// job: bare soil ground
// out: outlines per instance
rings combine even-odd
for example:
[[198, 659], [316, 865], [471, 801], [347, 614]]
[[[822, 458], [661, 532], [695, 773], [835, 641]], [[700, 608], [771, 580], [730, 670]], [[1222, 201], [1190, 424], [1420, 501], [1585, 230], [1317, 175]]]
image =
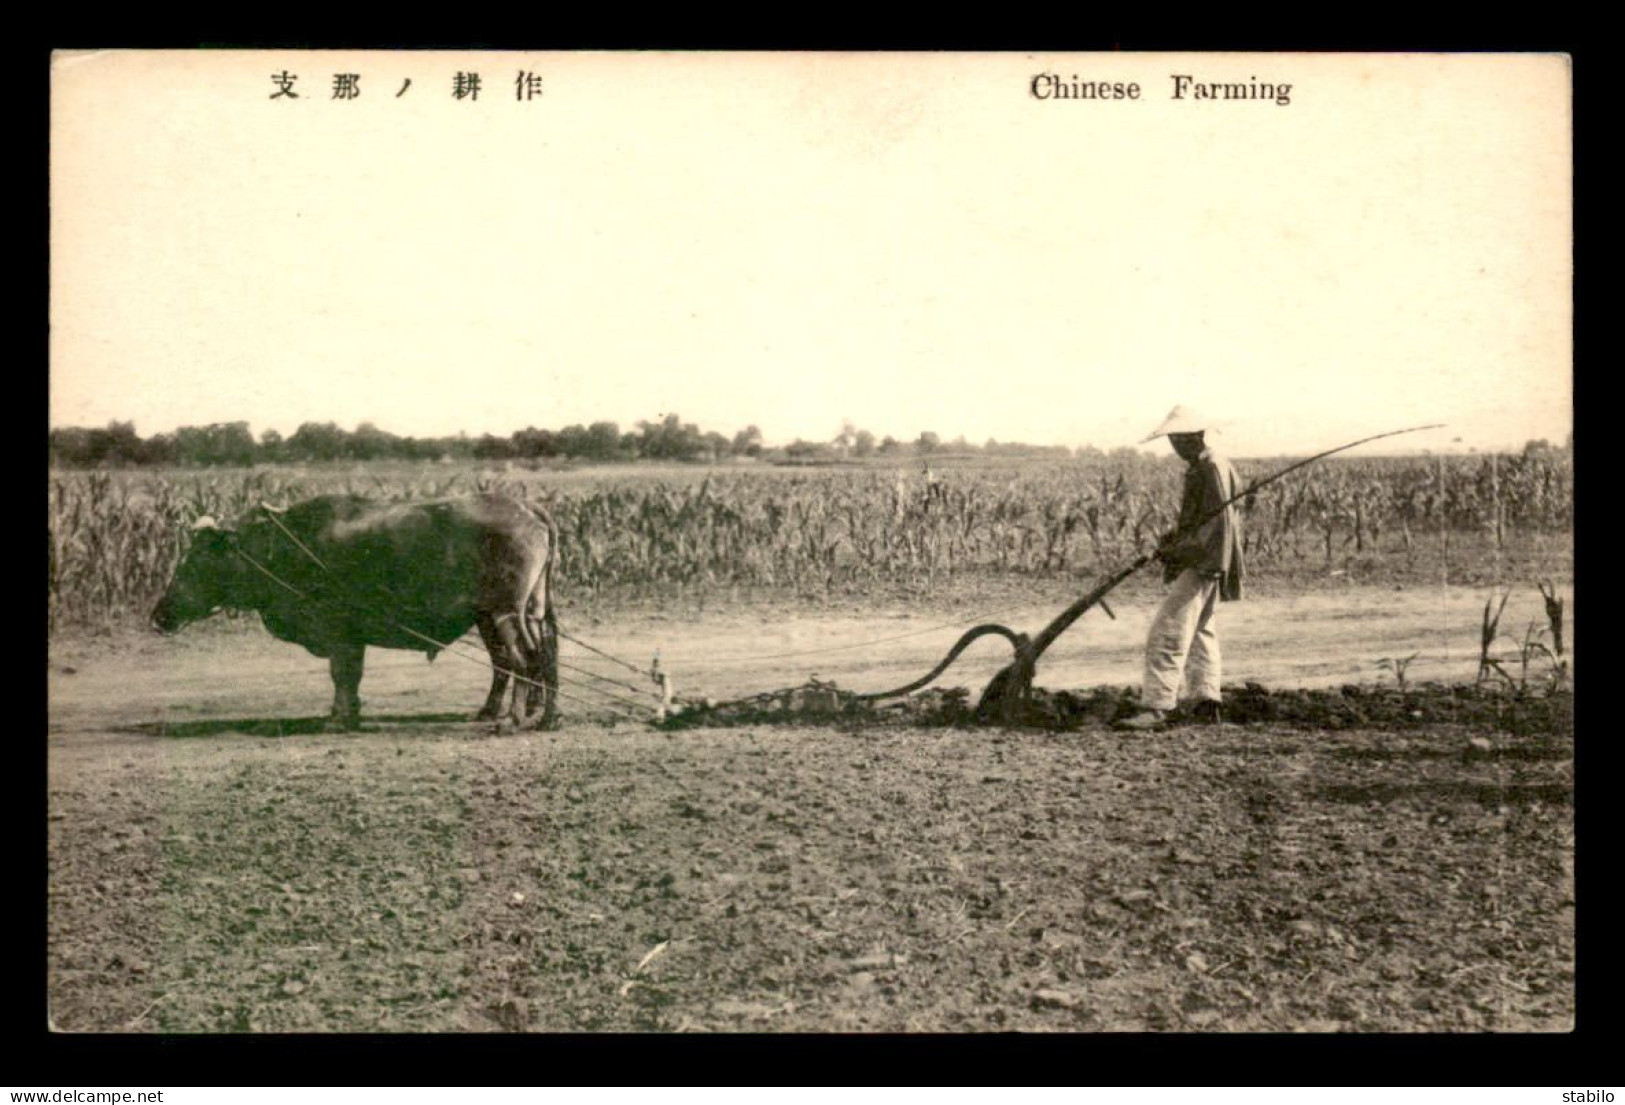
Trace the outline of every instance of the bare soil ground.
[[[1272, 720], [1125, 737], [1084, 716], [1065, 728], [993, 729], [846, 718], [828, 725], [758, 723], [664, 731], [613, 718], [614, 709], [567, 702], [564, 729], [502, 736], [466, 719], [483, 696], [485, 674], [471, 663], [372, 651], [363, 691], [367, 724], [357, 735], [320, 731], [331, 690], [323, 663], [249, 625], [218, 620], [169, 640], [141, 634], [54, 642], [49, 660], [49, 993], [52, 1024], [65, 1031], [1545, 1031], [1574, 1028], [1572, 724], [1565, 708], [1506, 714], [1413, 685], [1403, 713], [1351, 707], [1332, 728], [1298, 689], [1375, 682], [1377, 658], [1414, 653], [1412, 684], [1474, 675], [1481, 593], [1444, 590], [1265, 598], [1224, 609], [1228, 683], [1262, 683]], [[921, 675], [969, 622], [960, 616], [733, 613], [683, 619], [640, 616], [564, 627], [609, 651], [642, 660], [657, 646], [686, 689], [722, 697], [802, 683], [812, 674], [870, 691]], [[1125, 601], [1115, 622], [1093, 613], [1040, 664], [1040, 683], [1052, 690], [1132, 683], [1149, 608]], [[977, 689], [1008, 657], [992, 642], [946, 681]], [[1539, 598], [1514, 594], [1506, 624], [1537, 618]], [[1045, 607], [1009, 621], [1031, 631], [1055, 611]]]

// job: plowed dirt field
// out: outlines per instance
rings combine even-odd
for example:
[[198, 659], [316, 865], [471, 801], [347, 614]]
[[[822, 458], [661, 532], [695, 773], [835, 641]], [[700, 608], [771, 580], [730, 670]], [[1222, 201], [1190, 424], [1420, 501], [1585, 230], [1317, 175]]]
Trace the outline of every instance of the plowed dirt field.
[[[56, 643], [51, 651], [49, 761], [49, 989], [51, 1022], [62, 1031], [200, 1032], [305, 1031], [1564, 1031], [1574, 1027], [1573, 730], [1567, 695], [1525, 701], [1422, 684], [1377, 691], [1374, 665], [1408, 629], [1364, 598], [1254, 610], [1230, 637], [1236, 723], [1124, 737], [1084, 708], [1039, 727], [995, 729], [936, 723], [921, 710], [823, 719], [792, 715], [664, 731], [567, 704], [562, 730], [499, 735], [469, 720], [485, 679], [472, 665], [371, 652], [361, 733], [322, 732], [330, 692], [324, 664], [246, 624], [212, 624], [170, 640], [143, 636]], [[739, 616], [659, 623], [568, 628], [621, 649], [665, 633], [665, 660], [695, 688], [726, 695], [802, 681], [811, 671], [864, 691], [919, 675], [944, 632], [812, 659], [774, 654], [919, 630], [912, 620], [780, 619], [745, 641]], [[1130, 683], [1141, 617], [1091, 625], [1094, 645], [1040, 666], [1046, 701], [1103, 702], [1098, 686]], [[1416, 601], [1438, 662], [1414, 678], [1443, 679], [1473, 653], [1474, 596]], [[974, 688], [1005, 659], [991, 649], [976, 669], [947, 678]]]

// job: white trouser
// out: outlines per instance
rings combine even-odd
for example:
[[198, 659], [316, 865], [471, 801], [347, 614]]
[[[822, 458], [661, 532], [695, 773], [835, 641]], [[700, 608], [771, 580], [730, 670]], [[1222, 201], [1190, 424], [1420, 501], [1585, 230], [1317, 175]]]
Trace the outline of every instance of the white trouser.
[[1171, 591], [1156, 614], [1148, 636], [1142, 697], [1145, 708], [1169, 711], [1178, 703], [1182, 682], [1188, 682], [1190, 698], [1220, 700], [1220, 648], [1213, 622], [1220, 581], [1189, 568], [1174, 580]]

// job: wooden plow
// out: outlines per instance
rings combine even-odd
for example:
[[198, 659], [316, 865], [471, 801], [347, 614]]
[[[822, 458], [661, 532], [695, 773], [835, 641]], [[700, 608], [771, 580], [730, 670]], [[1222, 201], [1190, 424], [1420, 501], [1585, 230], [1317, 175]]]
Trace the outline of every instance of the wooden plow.
[[[938, 679], [972, 643], [986, 636], [1000, 636], [1010, 642], [1015, 657], [993, 677], [982, 692], [973, 714], [978, 721], [995, 724], [1016, 724], [1027, 714], [1039, 657], [1074, 623], [1097, 604], [1114, 618], [1104, 600], [1109, 593], [1188, 534], [1195, 531], [1237, 503], [1291, 473], [1330, 456], [1376, 440], [1440, 427], [1444, 424], [1429, 424], [1369, 436], [1311, 456], [1249, 484], [1245, 489], [1191, 523], [1165, 536], [1153, 550], [1139, 555], [1108, 573], [1095, 587], [1068, 606], [1034, 637], [993, 622], [969, 628], [955, 643], [940, 662], [925, 675], [905, 685], [878, 692], [856, 694], [839, 690], [828, 684], [811, 683], [806, 687], [732, 700], [726, 706], [802, 694], [804, 702], [808, 691], [817, 691], [833, 712], [853, 709], [858, 704], [897, 698], [919, 691]], [[699, 713], [718, 708], [713, 704], [699, 709]]]

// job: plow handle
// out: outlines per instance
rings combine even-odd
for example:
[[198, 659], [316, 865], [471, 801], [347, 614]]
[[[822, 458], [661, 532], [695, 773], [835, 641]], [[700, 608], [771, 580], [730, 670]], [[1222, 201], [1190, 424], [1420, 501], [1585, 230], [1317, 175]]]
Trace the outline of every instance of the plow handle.
[[1073, 623], [1095, 605], [1102, 604], [1106, 596], [1129, 577], [1158, 556], [1157, 552], [1144, 553], [1107, 577], [1099, 584], [1068, 607], [1037, 635], [1032, 639], [1029, 649], [1029, 659], [1032, 663]]

